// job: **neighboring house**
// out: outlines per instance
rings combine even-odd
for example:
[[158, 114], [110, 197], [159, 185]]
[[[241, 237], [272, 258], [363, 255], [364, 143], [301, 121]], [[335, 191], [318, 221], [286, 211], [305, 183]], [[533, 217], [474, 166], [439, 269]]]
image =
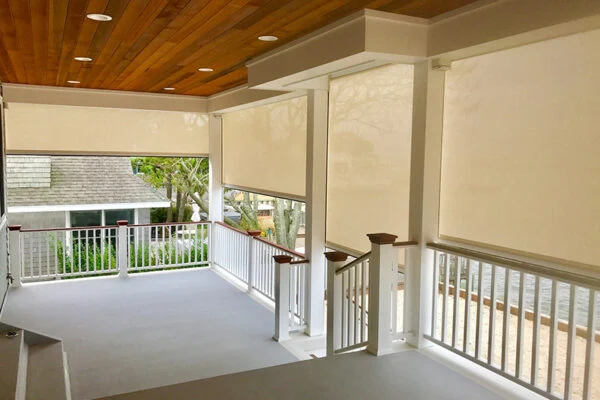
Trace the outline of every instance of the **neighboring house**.
[[115, 225], [117, 220], [127, 220], [131, 223], [150, 223], [150, 209], [168, 207], [170, 203], [166, 197], [134, 174], [128, 157], [60, 156], [7, 156], [7, 176], [8, 220], [11, 225], [21, 225], [25, 228], [40, 228]]

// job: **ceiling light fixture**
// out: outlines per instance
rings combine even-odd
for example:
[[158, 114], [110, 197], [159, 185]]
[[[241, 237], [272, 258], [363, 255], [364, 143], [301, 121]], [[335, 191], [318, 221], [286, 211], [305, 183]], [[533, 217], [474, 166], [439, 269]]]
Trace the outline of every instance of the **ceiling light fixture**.
[[92, 61], [92, 58], [86, 57], [74, 57], [74, 60], [84, 62], [88, 62]]
[[173, 91], [176, 89], [173, 87], [166, 87], [164, 88], [163, 89], [163, 90], [168, 91]]
[[204, 67], [203, 68], [199, 68], [198, 71], [203, 72], [213, 72], [214, 70], [215, 69]]
[[258, 39], [262, 41], [273, 42], [273, 41], [277, 41], [279, 38], [275, 36], [267, 35], [263, 36], [259, 36]]
[[78, 84], [81, 82], [77, 80], [68, 80], [67, 83], [72, 84]]
[[102, 14], [89, 14], [88, 13], [87, 18], [92, 20], [104, 22], [113, 20], [112, 19], [112, 17], [108, 15]]

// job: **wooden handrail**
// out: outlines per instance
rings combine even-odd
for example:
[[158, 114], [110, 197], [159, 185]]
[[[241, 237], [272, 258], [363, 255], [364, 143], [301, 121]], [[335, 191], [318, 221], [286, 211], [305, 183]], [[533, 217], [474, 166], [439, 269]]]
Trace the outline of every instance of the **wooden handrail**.
[[335, 271], [336, 275], [342, 274], [342, 273], [356, 265], [365, 261], [371, 256], [371, 251], [370, 251], [352, 261]]
[[156, 226], [177, 225], [175, 226], [182, 225], [207, 225], [211, 223], [211, 221], [207, 220], [206, 221], [192, 222], [169, 222], [161, 223], [139, 224], [129, 224], [126, 226], [131, 227], [139, 227]]
[[284, 247], [275, 243], [269, 241], [260, 237], [254, 237], [254, 239], [281, 250], [300, 258], [305, 259], [305, 255]]
[[108, 225], [106, 226], [97, 226], [79, 227], [49, 228], [27, 229], [21, 229], [20, 232], [26, 232], [24, 233], [35, 232], [42, 232], [46, 231], [50, 232], [55, 231], [70, 231], [91, 230], [119, 228], [117, 225]]
[[242, 234], [246, 236], [250, 236], [249, 235], [246, 231], [239, 229], [236, 228], [219, 221], [215, 221], [215, 224], [219, 225], [236, 232]]
[[304, 259], [300, 260], [292, 261], [289, 263], [292, 265], [303, 264], [310, 263], [310, 260], [308, 259]]
[[417, 241], [401, 241], [393, 243], [393, 247], [409, 247], [418, 245], [420, 243]]
[[428, 243], [427, 248], [454, 255], [485, 263], [516, 270], [523, 272], [561, 281], [596, 290], [600, 290], [600, 278], [595, 277], [582, 274], [578, 274], [566, 271], [562, 271], [541, 265], [486, 253], [455, 246], [438, 243]]

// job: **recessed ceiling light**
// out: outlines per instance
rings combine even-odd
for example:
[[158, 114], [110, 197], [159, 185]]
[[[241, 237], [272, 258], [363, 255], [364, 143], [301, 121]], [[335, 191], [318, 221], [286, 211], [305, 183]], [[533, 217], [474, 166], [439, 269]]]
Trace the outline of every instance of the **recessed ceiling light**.
[[264, 35], [266, 36], [259, 36], [258, 39], [262, 41], [272, 42], [273, 41], [277, 41], [278, 39], [278, 37], [269, 35]]
[[92, 20], [105, 22], [107, 21], [111, 21], [112, 19], [112, 17], [108, 15], [100, 14], [88, 14], [87, 17], [88, 18]]
[[77, 80], [68, 80], [67, 83], [72, 84], [78, 84], [81, 82]]
[[173, 87], [166, 87], [164, 88], [163, 89], [163, 90], [168, 91], [173, 91], [176, 89]]
[[199, 68], [198, 71], [203, 72], [213, 72], [214, 70], [215, 69], [204, 67], [203, 68]]
[[92, 61], [92, 58], [86, 57], [74, 57], [74, 60], [79, 61], [85, 62], [89, 62]]

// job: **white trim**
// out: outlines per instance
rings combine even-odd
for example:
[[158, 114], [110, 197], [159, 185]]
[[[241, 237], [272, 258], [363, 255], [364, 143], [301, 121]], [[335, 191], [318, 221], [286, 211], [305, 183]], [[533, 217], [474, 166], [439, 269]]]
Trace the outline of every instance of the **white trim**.
[[165, 208], [170, 206], [170, 202], [166, 201], [158, 201], [156, 202], [128, 203], [96, 204], [87, 204], [65, 205], [53, 205], [31, 206], [18, 206], [8, 207], [8, 213], [18, 213], [41, 212], [68, 211], [80, 211], [103, 210], [133, 209], [146, 208]]

